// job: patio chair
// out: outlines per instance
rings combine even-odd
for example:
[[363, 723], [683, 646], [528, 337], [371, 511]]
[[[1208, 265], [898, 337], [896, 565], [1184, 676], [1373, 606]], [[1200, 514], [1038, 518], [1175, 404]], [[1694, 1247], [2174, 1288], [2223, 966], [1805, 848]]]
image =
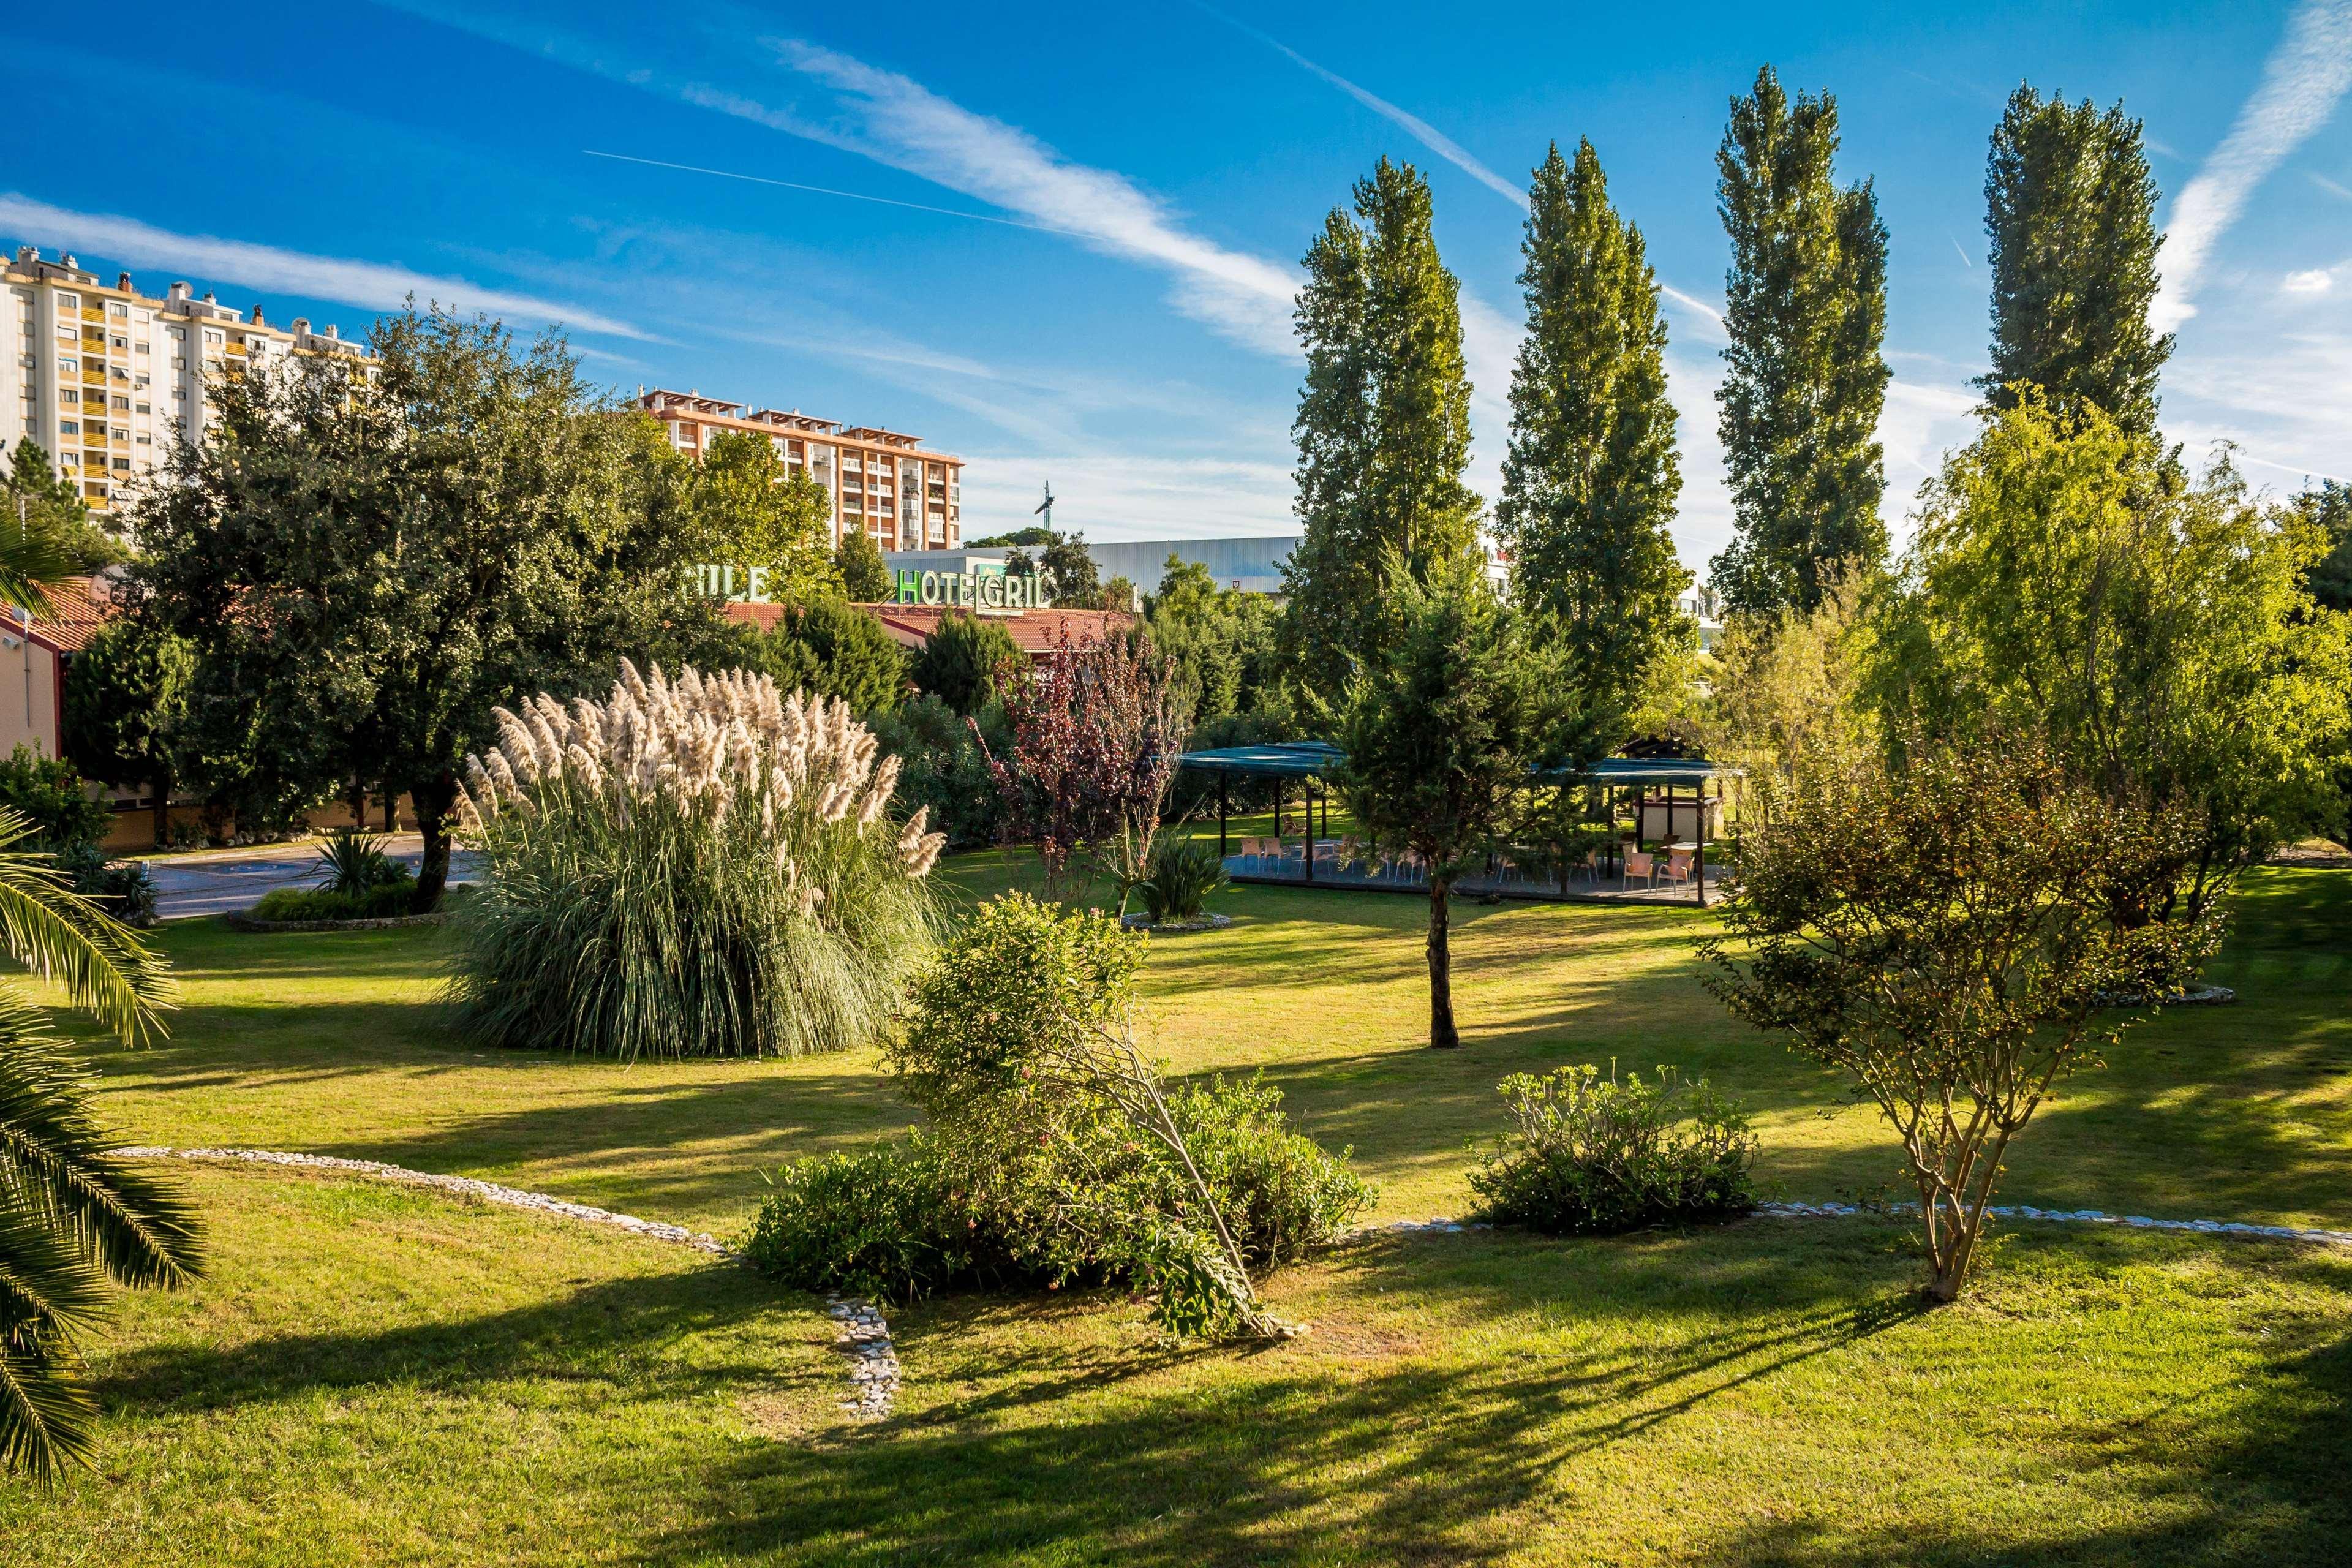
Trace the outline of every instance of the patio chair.
[[1669, 851], [1662, 873], [1667, 883], [1687, 886], [1693, 881], [1694, 852], [1690, 850], [1675, 849]]
[[1621, 890], [1629, 888], [1632, 878], [1640, 877], [1652, 888], [1655, 888], [1657, 873], [1656, 856], [1629, 847], [1623, 853], [1621, 880]]

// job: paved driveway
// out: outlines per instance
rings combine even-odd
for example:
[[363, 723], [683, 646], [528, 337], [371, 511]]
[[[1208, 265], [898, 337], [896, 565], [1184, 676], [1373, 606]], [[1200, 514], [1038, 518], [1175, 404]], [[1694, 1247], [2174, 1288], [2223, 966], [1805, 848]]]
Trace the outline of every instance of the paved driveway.
[[[158, 889], [158, 914], [166, 919], [215, 914], [248, 909], [266, 893], [279, 888], [308, 888], [319, 883], [322, 868], [316, 847], [307, 845], [274, 845], [188, 858], [150, 860], [149, 871]], [[421, 840], [413, 834], [397, 836], [387, 846], [387, 852], [415, 871], [422, 858]], [[453, 855], [450, 882], [471, 881], [478, 872], [472, 855]]]

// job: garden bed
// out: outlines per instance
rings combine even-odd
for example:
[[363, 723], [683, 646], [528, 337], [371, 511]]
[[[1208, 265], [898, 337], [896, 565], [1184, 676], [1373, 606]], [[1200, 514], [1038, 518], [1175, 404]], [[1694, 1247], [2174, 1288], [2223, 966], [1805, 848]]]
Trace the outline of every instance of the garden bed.
[[1121, 918], [1121, 923], [1127, 930], [1142, 931], [1156, 935], [1181, 935], [1228, 929], [1235, 923], [1232, 916], [1215, 913], [1205, 913], [1190, 919], [1174, 920], [1153, 923], [1146, 914], [1131, 913]]

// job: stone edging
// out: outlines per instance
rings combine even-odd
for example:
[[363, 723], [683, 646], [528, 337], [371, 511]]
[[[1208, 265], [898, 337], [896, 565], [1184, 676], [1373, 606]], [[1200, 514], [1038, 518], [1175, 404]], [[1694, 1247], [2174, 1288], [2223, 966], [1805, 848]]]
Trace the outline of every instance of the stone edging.
[[340, 920], [320, 919], [315, 920], [273, 921], [257, 919], [244, 911], [230, 911], [222, 918], [232, 930], [258, 933], [289, 933], [380, 930], [446, 923], [449, 911], [437, 910], [421, 914]]
[[[2352, 1247], [2352, 1231], [2259, 1225], [2203, 1219], [2185, 1220], [2118, 1215], [2090, 1209], [2069, 1211], [2042, 1209], [2032, 1205], [1993, 1205], [1987, 1212], [1998, 1219], [2055, 1223], [2123, 1226], [2133, 1228], [2289, 1240], [2329, 1246]], [[1768, 1202], [1758, 1205], [1748, 1213], [1755, 1216], [1787, 1219], [1853, 1217], [1871, 1213], [1916, 1215], [1916, 1203], [1896, 1203], [1876, 1209], [1840, 1203]], [[1356, 1228], [1342, 1234], [1340, 1239], [1363, 1238], [1390, 1234], [1429, 1235], [1495, 1230], [1493, 1224], [1437, 1216], [1424, 1222], [1402, 1220]]]
[[[378, 1162], [255, 1149], [141, 1146], [112, 1150], [122, 1157], [256, 1163], [325, 1171], [422, 1186], [583, 1223], [606, 1226], [723, 1258], [734, 1258], [737, 1253], [712, 1237], [683, 1227], [471, 1178], [430, 1173]], [[852, 1360], [853, 1397], [842, 1402], [845, 1408], [867, 1420], [887, 1415], [899, 1383], [899, 1367], [887, 1323], [877, 1308], [861, 1301], [833, 1297], [826, 1301], [829, 1314], [845, 1326], [837, 1339]]]

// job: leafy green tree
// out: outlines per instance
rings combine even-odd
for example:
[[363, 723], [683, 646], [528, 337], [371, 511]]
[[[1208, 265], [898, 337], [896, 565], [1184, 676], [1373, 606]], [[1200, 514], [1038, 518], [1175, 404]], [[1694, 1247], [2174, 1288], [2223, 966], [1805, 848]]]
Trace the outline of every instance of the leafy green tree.
[[949, 612], [915, 658], [910, 673], [916, 687], [944, 700], [960, 715], [971, 716], [990, 700], [1002, 681], [1014, 678], [1026, 665], [1025, 656], [1001, 625], [964, 612]]
[[1035, 547], [1051, 543], [1056, 536], [1053, 530], [1042, 524], [1031, 524], [1006, 532], [967, 541], [966, 548]]
[[1086, 547], [1082, 532], [1053, 533], [1045, 542], [1037, 563], [1051, 579], [1055, 604], [1071, 607], [1085, 607], [1099, 604], [1102, 587], [1096, 562]]
[[[58, 473], [49, 453], [29, 436], [21, 437], [12, 455], [0, 461], [0, 526], [15, 536], [13, 548], [43, 574], [58, 580], [68, 574], [90, 572], [125, 558], [121, 543], [91, 521], [77, 485]], [[37, 612], [46, 607], [46, 597], [31, 586], [36, 578], [19, 576], [14, 586]]]
[[830, 547], [834, 504], [824, 486], [803, 468], [790, 467], [769, 437], [751, 432], [726, 431], [712, 439], [694, 480], [690, 502], [695, 526], [718, 560], [757, 574], [752, 591], [770, 599], [789, 601], [841, 591], [842, 582]]
[[2324, 608], [2352, 612], [2352, 485], [2329, 479], [2295, 498], [2293, 505], [2304, 521], [2326, 544], [2328, 552], [2310, 570], [2306, 585], [2315, 601]]
[[1570, 668], [1591, 684], [1582, 698], [1595, 712], [1629, 710], [1653, 665], [1691, 632], [1675, 601], [1691, 578], [1680, 564], [1670, 531], [1681, 484], [1663, 356], [1667, 336], [1642, 234], [1612, 209], [1596, 152], [1583, 141], [1571, 169], [1555, 144], [1535, 174], [1523, 249], [1528, 334], [1520, 349], [1511, 392], [1513, 420], [1496, 531], [1510, 548], [1516, 602], [1552, 617], [1568, 647]]
[[1721, 911], [1725, 935], [1702, 945], [1715, 970], [1708, 985], [1741, 1018], [1788, 1036], [1793, 1047], [1847, 1076], [1899, 1134], [1917, 1200], [1934, 1300], [1955, 1300], [1972, 1270], [2007, 1149], [2058, 1081], [2109, 1048], [2150, 1009], [2111, 1006], [2118, 996], [2160, 997], [2185, 983], [2219, 938], [2216, 917], [2167, 927], [2124, 913], [2172, 884], [2197, 825], [2178, 809], [2124, 817], [2028, 737], [2004, 737], [2002, 744], [1926, 747], [1900, 766], [1867, 754], [1848, 765], [1797, 769], [1795, 785], [1766, 791], [1765, 830], [1749, 836], [1738, 883]]
[[1430, 908], [1427, 943], [1433, 1047], [1459, 1046], [1451, 993], [1449, 901], [1454, 883], [1481, 861], [1492, 840], [1519, 815], [1532, 769], [1572, 765], [1594, 752], [1591, 728], [1578, 709], [1563, 648], [1533, 643], [1523, 613], [1498, 601], [1485, 583], [1479, 562], [1465, 555], [1432, 563], [1423, 581], [1391, 552], [1388, 562], [1397, 616], [1396, 634], [1351, 681], [1337, 715], [1336, 739], [1347, 760], [1329, 779], [1364, 833], [1383, 847], [1412, 851], [1428, 868]]
[[867, 604], [887, 602], [894, 595], [894, 580], [878, 545], [862, 528], [847, 531], [835, 551], [834, 564], [845, 597], [853, 603]]
[[1800, 93], [1791, 102], [1768, 65], [1748, 97], [1735, 100], [1717, 160], [1719, 210], [1733, 248], [1724, 322], [1730, 339], [1718, 400], [1737, 531], [1733, 543], [1710, 564], [1711, 582], [1733, 610], [1811, 609], [1831, 580], [1882, 563], [1887, 542], [1879, 508], [1885, 486], [1883, 451], [1874, 436], [1890, 374], [1879, 352], [1885, 332], [1886, 238], [1869, 181], [1840, 190], [1832, 180], [1839, 121], [1833, 98]]
[[2265, 510], [2223, 455], [2200, 476], [2180, 475], [2157, 441], [2129, 435], [2095, 405], [2054, 412], [2035, 391], [1990, 419], [1975, 444], [1951, 456], [1928, 490], [1899, 587], [1881, 616], [1869, 684], [1893, 733], [1992, 744], [2006, 735], [2040, 735], [2059, 763], [2101, 789], [2118, 816], [2179, 808], [2192, 813], [2200, 829], [2179, 897], [2155, 910], [2168, 920], [2195, 920], [2275, 842], [2335, 817], [2334, 772], [2352, 733], [2347, 617], [2317, 608], [2305, 590], [2305, 573], [2327, 549], [2316, 529], [2292, 509]]
[[1277, 638], [1280, 612], [1268, 596], [1220, 588], [1204, 565], [1171, 554], [1158, 591], [1147, 601], [1146, 623], [1154, 642], [1170, 658], [1174, 686], [1196, 726], [1244, 712], [1259, 712], [1278, 697], [1281, 669]]
[[1328, 695], [1343, 689], [1357, 667], [1380, 650], [1390, 623], [1381, 563], [1391, 551], [1417, 575], [1475, 549], [1481, 502], [1462, 480], [1468, 456], [1470, 385], [1464, 356], [1456, 279], [1443, 266], [1433, 239], [1429, 186], [1413, 166], [1383, 160], [1354, 191], [1355, 222], [1335, 208], [1308, 253], [1295, 320], [1308, 364], [1293, 432], [1297, 449], [1296, 510], [1305, 527], [1286, 568], [1286, 650], [1307, 689]]
[[363, 370], [324, 357], [228, 380], [215, 393], [215, 431], [200, 450], [174, 447], [169, 478], [137, 502], [138, 533], [150, 553], [132, 569], [130, 592], [159, 627], [185, 638], [195, 653], [187, 724], [195, 742], [266, 770], [267, 793], [289, 807], [371, 778], [385, 796], [410, 795], [425, 841], [417, 906], [431, 909], [445, 885], [458, 763], [494, 735], [492, 710], [536, 689], [581, 690], [599, 681], [617, 654], [667, 652], [680, 636], [709, 631], [718, 611], [694, 593], [688, 570], [696, 559], [677, 458], [649, 417], [614, 416], [593, 394], [562, 338], [549, 334], [521, 352], [498, 322], [414, 309], [378, 321], [371, 336], [376, 358]]
[[169, 799], [177, 776], [171, 736], [184, 720], [194, 657], [185, 643], [133, 617], [118, 616], [94, 633], [67, 670], [61, 728], [66, 756], [83, 774], [114, 786], [147, 788], [152, 793], [155, 844], [162, 848], [169, 837]]
[[2042, 387], [2052, 407], [2065, 412], [2085, 402], [2103, 409], [2128, 436], [2147, 437], [2156, 433], [2158, 375], [2175, 340], [2155, 334], [2147, 316], [2158, 288], [2159, 236], [2153, 216], [2158, 193], [2143, 149], [2141, 122], [2116, 106], [2101, 113], [2087, 99], [2075, 105], [2021, 84], [1992, 136], [1986, 187], [1992, 284], [1992, 369], [1979, 381], [1994, 408], [2013, 407], [2019, 384]]

